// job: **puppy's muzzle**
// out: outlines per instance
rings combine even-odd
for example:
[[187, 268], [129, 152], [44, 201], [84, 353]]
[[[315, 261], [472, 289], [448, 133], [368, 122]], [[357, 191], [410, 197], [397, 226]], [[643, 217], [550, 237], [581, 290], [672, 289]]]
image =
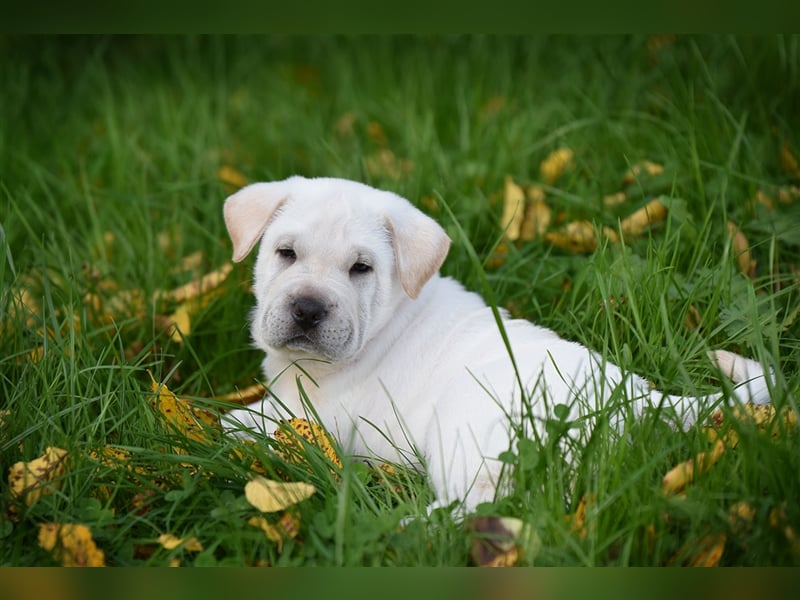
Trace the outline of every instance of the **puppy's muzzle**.
[[291, 307], [291, 315], [294, 321], [300, 328], [303, 332], [307, 332], [314, 328], [325, 319], [328, 313], [326, 307], [317, 299], [310, 297], [300, 297], [293, 301]]

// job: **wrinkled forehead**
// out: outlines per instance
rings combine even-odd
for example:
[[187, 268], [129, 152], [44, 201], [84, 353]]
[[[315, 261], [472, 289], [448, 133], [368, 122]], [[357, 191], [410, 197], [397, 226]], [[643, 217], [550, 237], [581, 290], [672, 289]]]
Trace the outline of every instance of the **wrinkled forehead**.
[[317, 197], [298, 195], [289, 198], [280, 209], [269, 226], [265, 238], [277, 241], [281, 238], [289, 242], [310, 243], [320, 249], [325, 248], [332, 252], [341, 252], [353, 247], [370, 248], [377, 252], [391, 251], [391, 240], [386, 218], [379, 206], [371, 206], [355, 198], [333, 194], [326, 197]]

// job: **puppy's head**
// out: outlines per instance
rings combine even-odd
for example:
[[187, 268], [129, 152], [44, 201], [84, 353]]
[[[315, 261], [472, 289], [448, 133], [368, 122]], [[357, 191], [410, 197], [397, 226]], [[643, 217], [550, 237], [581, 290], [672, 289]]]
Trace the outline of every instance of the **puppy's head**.
[[358, 183], [341, 179], [293, 177], [282, 181], [252, 184], [227, 198], [224, 208], [225, 223], [233, 243], [233, 261], [242, 261], [260, 240], [261, 244], [255, 268], [254, 287], [257, 302], [253, 317], [252, 332], [256, 344], [264, 350], [281, 352], [291, 359], [310, 356], [338, 362], [355, 356], [386, 323], [404, 296], [416, 298], [428, 280], [436, 274], [446, 256], [450, 241], [441, 227], [402, 197]]

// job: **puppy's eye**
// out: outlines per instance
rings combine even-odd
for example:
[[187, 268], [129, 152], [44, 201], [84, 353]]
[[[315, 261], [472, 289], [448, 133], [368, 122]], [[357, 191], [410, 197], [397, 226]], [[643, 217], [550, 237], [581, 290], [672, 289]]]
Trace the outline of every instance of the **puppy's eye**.
[[288, 260], [292, 260], [296, 259], [296, 255], [295, 251], [291, 248], [277, 248], [276, 253], [281, 257]]
[[353, 264], [350, 270], [350, 274], [362, 274], [370, 272], [373, 268], [371, 266], [365, 263], [361, 262], [357, 262]]

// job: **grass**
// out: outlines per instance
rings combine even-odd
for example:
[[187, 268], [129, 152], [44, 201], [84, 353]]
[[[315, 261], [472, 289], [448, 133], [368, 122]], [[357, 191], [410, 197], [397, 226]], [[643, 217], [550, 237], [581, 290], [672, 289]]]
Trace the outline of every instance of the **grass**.
[[[800, 92], [800, 38], [796, 37], [538, 37], [257, 38], [2, 38], [0, 129], [0, 404], [4, 413], [0, 441], [0, 565], [59, 564], [37, 541], [40, 523], [87, 524], [108, 565], [165, 565], [176, 558], [186, 565], [467, 565], [474, 534], [443, 511], [401, 527], [402, 518], [419, 513], [431, 497], [423, 477], [399, 468], [392, 482], [365, 464], [346, 461], [337, 474], [314, 447], [303, 465], [279, 458], [270, 439], [251, 447], [213, 432], [210, 444], [171, 431], [152, 409], [148, 371], [178, 393], [214, 410], [220, 404], [206, 399], [258, 381], [260, 356], [250, 345], [246, 322], [252, 299], [246, 289], [253, 258], [240, 265], [197, 315], [184, 342], [173, 341], [156, 315], [164, 308], [147, 302], [137, 310], [118, 307], [102, 320], [85, 296], [138, 289], [143, 297], [184, 284], [193, 272], [175, 272], [177, 260], [202, 250], [201, 275], [222, 265], [231, 254], [221, 215], [221, 203], [232, 188], [218, 178], [219, 167], [230, 166], [251, 181], [277, 179], [293, 174], [341, 176], [397, 191], [439, 219], [456, 242], [443, 271], [479, 291], [484, 276], [498, 304], [598, 350], [614, 362], [643, 375], [667, 392], [695, 393], [721, 386], [703, 353], [721, 347], [754, 357], [776, 370], [775, 405], [798, 412], [800, 200], [777, 202], [779, 188], [798, 184], [798, 171], [786, 158], [800, 149], [800, 120], [794, 105]], [[675, 433], [653, 417], [631, 424], [623, 441], [600, 428], [570, 466], [560, 461], [556, 441], [565, 424], [552, 421], [550, 441], [521, 440], [506, 456], [516, 489], [481, 512], [520, 518], [530, 530], [519, 565], [665, 565], [695, 559], [711, 536], [726, 536], [721, 565], [800, 565], [800, 455], [796, 431], [777, 427], [771, 436], [746, 423], [734, 425], [740, 442], [688, 488], [685, 498], [661, 493], [661, 478], [672, 466], [711, 448], [703, 429]], [[539, 163], [559, 146], [573, 149], [577, 166], [548, 188], [547, 200], [566, 220], [583, 219], [616, 229], [620, 219], [658, 195], [671, 210], [665, 222], [623, 244], [604, 243], [589, 255], [563, 251], [539, 239], [511, 246], [501, 265], [488, 263], [501, 237], [499, 196], [507, 175], [523, 185], [540, 183]], [[258, 513], [243, 497], [255, 458], [274, 476], [313, 483], [318, 492], [292, 509], [300, 533], [279, 546], [246, 522]], [[13, 497], [4, 477], [13, 464], [38, 458], [48, 446], [66, 449], [70, 457], [56, 487], [29, 506]], [[623, 172], [643, 159], [664, 165], [664, 175], [632, 184], [624, 207], [608, 210], [601, 198], [620, 189]], [[742, 228], [757, 264], [752, 278], [740, 272], [728, 237], [728, 220]], [[197, 537], [204, 550], [163, 549], [156, 540], [162, 533]], [[127, 449], [129, 459], [98, 464], [90, 452], [108, 445]], [[584, 536], [566, 521], [585, 496], [589, 501]], [[731, 510], [742, 501], [755, 510], [747, 523], [731, 521]], [[28, 290], [37, 310], [21, 310], [18, 291]], [[771, 208], [751, 201], [760, 190], [776, 200]], [[470, 244], [486, 269], [471, 261]]]

